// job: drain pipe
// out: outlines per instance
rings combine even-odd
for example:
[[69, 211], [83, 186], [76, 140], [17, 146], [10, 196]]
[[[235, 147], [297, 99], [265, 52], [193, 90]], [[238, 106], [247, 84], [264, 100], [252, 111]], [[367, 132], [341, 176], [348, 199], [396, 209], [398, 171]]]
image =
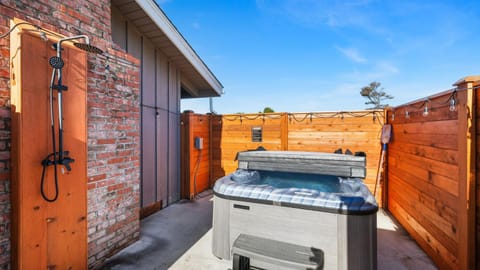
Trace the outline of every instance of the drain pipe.
[[214, 111], [213, 106], [213, 98], [211, 97], [209, 97], [209, 109], [211, 114], [218, 114]]

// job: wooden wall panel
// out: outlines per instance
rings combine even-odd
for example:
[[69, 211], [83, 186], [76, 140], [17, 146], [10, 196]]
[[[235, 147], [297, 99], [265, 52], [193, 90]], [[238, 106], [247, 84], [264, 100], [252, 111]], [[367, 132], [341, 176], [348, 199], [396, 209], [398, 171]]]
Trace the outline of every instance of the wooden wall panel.
[[[356, 152], [364, 151], [367, 155], [367, 177], [365, 181], [367, 185], [373, 192], [376, 179], [381, 149], [380, 138], [382, 124], [384, 120], [383, 111], [364, 111], [352, 113], [315, 113], [307, 114], [303, 113], [291, 114], [284, 113], [262, 114], [248, 114], [222, 115], [211, 116], [211, 124], [212, 128], [211, 137], [211, 158], [210, 181], [213, 181], [237, 169], [237, 162], [235, 158], [238, 152], [255, 149], [261, 146], [268, 150], [316, 151], [327, 152], [332, 152], [339, 148]], [[262, 127], [262, 142], [252, 142], [252, 127]], [[381, 186], [377, 191], [377, 200], [381, 203]]]
[[169, 131], [168, 146], [168, 198], [167, 203], [170, 204], [179, 201], [181, 198], [180, 168], [180, 115], [173, 113], [169, 113], [169, 124], [168, 133]]
[[142, 106], [142, 141], [141, 150], [142, 156], [141, 171], [142, 169], [141, 186], [142, 193], [141, 200], [141, 207], [144, 208], [153, 204], [157, 201], [156, 192], [156, 183], [157, 179], [156, 170], [156, 151], [155, 146], [156, 142], [155, 137], [155, 108]]
[[[191, 121], [191, 123], [197, 123], [193, 126], [192, 133], [192, 137], [191, 146], [190, 150], [192, 154], [190, 156], [190, 163], [194, 165], [190, 171], [191, 176], [190, 183], [190, 194], [197, 194], [210, 188], [210, 147], [209, 134], [210, 126], [209, 117], [204, 115], [195, 115]], [[203, 138], [203, 149], [196, 149], [194, 146], [194, 140], [196, 137]]]
[[141, 68], [142, 84], [142, 105], [146, 105], [152, 107], [156, 107], [156, 66], [156, 55], [155, 48], [152, 42], [146, 38], [142, 38], [142, 48], [141, 52], [142, 56]]
[[[480, 181], [477, 179], [480, 179], [480, 170], [477, 169], [476, 174], [476, 180], [477, 178], [476, 187], [476, 219], [475, 223], [476, 223], [475, 229], [476, 241], [476, 268], [480, 267]], [[476, 134], [475, 133], [476, 139], [476, 143], [475, 147], [476, 155], [475, 167], [480, 168], [480, 127], [480, 106], [477, 105], [480, 104], [480, 93], [478, 89], [480, 88], [480, 81], [478, 81], [474, 84], [475, 94], [475, 103], [477, 104], [475, 114]]]
[[[117, 38], [125, 38], [128, 53], [141, 59], [142, 74], [141, 95], [142, 117], [142, 194], [141, 214], [142, 218], [169, 205], [180, 199], [180, 158], [178, 153], [180, 148], [180, 129], [179, 125], [180, 119], [180, 72], [176, 66], [170, 62], [160, 48], [156, 48], [149, 38], [141, 35], [133, 24], [122, 17], [115, 19], [117, 25], [121, 20], [126, 27], [127, 35], [117, 35]], [[122, 39], [115, 42], [123, 43]]]
[[168, 82], [169, 86], [168, 93], [168, 108], [169, 112], [179, 114], [180, 110], [180, 90], [181, 92], [180, 83], [180, 72], [177, 68], [173, 63], [169, 62], [168, 71]]
[[[168, 143], [169, 133], [169, 121], [168, 117], [169, 113], [164, 110], [157, 110], [156, 121], [156, 143], [157, 148], [156, 151], [157, 155], [156, 159], [157, 181], [156, 190], [157, 196], [157, 202], [162, 202], [162, 207], [167, 206], [168, 190], [167, 192], [168, 182], [168, 161], [169, 163], [168, 155], [169, 141]], [[150, 148], [152, 145], [149, 145]]]
[[142, 36], [136, 28], [133, 23], [127, 22], [127, 33], [125, 37], [128, 39], [126, 41], [128, 53], [135, 57], [137, 59], [142, 59]]
[[[210, 140], [210, 116], [190, 113], [184, 113], [182, 116], [182, 123], [181, 127], [182, 139], [181, 147], [182, 159], [182, 197], [191, 199], [197, 194], [203, 192], [211, 187], [210, 177], [211, 175], [210, 164], [211, 158], [210, 151], [211, 147]], [[195, 136], [203, 139], [203, 149], [200, 150], [195, 148], [194, 143]]]
[[[459, 219], [463, 209], [459, 203], [459, 195], [464, 179], [459, 179], [464, 153], [459, 152], [459, 147], [465, 143], [459, 139], [459, 132], [466, 132], [459, 122], [459, 111], [449, 111], [449, 99], [453, 97], [453, 92], [447, 92], [434, 97], [430, 97], [427, 103], [423, 100], [395, 108], [387, 116], [388, 123], [392, 124], [393, 138], [389, 148], [388, 159], [388, 208], [398, 220], [441, 269], [458, 269], [460, 265], [459, 256], [460, 238]], [[429, 115], [423, 115], [425, 103], [429, 108]], [[464, 95], [464, 92], [458, 92], [457, 95]], [[457, 102], [462, 98], [454, 97]]]
[[[215, 116], [212, 123], [212, 152], [212, 163], [213, 168], [212, 177], [214, 180], [232, 172], [237, 169], [237, 162], [235, 158], [238, 152], [248, 150], [256, 149], [261, 146], [268, 150], [282, 150], [281, 131], [281, 123], [282, 121], [281, 114], [269, 114], [264, 116], [261, 114], [245, 114], [241, 115], [231, 115]], [[262, 142], [252, 142], [252, 127], [262, 127]]]
[[[326, 117], [326, 115], [314, 115], [311, 118], [307, 115], [296, 114], [289, 117], [288, 149], [295, 151], [308, 151], [333, 152], [341, 147], [344, 152], [348, 149], [352, 152], [365, 152], [367, 156], [367, 176], [365, 180], [366, 184], [373, 193], [375, 186], [381, 151], [381, 147], [380, 138], [382, 125], [384, 121], [383, 112], [377, 112], [374, 114], [366, 112], [359, 112], [352, 114], [339, 114], [332, 118]], [[377, 200], [381, 206], [381, 184], [377, 189]]]
[[157, 107], [163, 110], [168, 110], [169, 94], [169, 64], [167, 56], [162, 53], [161, 50], [157, 49], [156, 52], [157, 57], [156, 62], [156, 101]]
[[[42, 199], [40, 191], [42, 171], [41, 161], [52, 151], [49, 102], [49, 85], [52, 70], [47, 60], [56, 53], [51, 48], [51, 41], [45, 42], [37, 37], [24, 34], [14, 36], [21, 37], [21, 44], [12, 47], [12, 51], [18, 51], [18, 58], [13, 60], [15, 82], [12, 83], [12, 167], [14, 172], [12, 182], [13, 231], [14, 255], [12, 264], [14, 269], [36, 269], [40, 268], [73, 269], [87, 269], [87, 192], [86, 101], [86, 53], [69, 47], [64, 43], [62, 57], [65, 63], [63, 70], [63, 82], [69, 89], [63, 93], [64, 150], [70, 152], [70, 157], [75, 160], [71, 165], [72, 171], [63, 173], [63, 166], [58, 166], [58, 179], [59, 191], [57, 200], [50, 203]], [[46, 168], [45, 183], [45, 191], [51, 199], [54, 195], [54, 185], [53, 166]]]

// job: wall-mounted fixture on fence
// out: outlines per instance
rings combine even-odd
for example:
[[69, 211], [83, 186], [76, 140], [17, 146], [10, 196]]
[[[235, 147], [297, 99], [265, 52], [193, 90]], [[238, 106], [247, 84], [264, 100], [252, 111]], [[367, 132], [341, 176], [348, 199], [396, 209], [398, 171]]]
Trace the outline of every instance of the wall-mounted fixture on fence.
[[456, 106], [457, 102], [457, 91], [454, 91], [451, 96], [450, 99], [449, 104], [450, 104], [449, 109], [452, 113], [453, 112], [457, 110]]
[[252, 142], [262, 142], [262, 127], [252, 127], [251, 132], [252, 136]]
[[427, 117], [429, 114], [428, 104], [429, 100], [427, 98], [424, 103], [423, 114], [421, 114], [425, 117]]

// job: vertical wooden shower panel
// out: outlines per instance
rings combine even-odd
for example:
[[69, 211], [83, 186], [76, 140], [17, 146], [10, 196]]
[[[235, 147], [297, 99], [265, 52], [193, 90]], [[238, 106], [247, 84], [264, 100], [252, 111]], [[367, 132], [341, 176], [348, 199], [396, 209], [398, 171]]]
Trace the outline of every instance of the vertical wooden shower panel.
[[[49, 203], [42, 199], [40, 189], [42, 170], [41, 162], [52, 150], [49, 102], [49, 85], [52, 70], [47, 60], [56, 53], [51, 48], [52, 41], [44, 42], [40, 38], [22, 33], [18, 42], [12, 41], [12, 59], [12, 164], [12, 204], [14, 219], [13, 224], [14, 268], [23, 269], [45, 269], [50, 266], [59, 269], [86, 269], [87, 258], [86, 211], [86, 85], [86, 54], [82, 51], [64, 46], [62, 57], [65, 63], [63, 81], [69, 88], [63, 95], [64, 145], [75, 162], [71, 164], [72, 171], [63, 173], [60, 165], [58, 178], [59, 196], [57, 201]], [[53, 167], [49, 166], [45, 177], [47, 196], [54, 197]]]

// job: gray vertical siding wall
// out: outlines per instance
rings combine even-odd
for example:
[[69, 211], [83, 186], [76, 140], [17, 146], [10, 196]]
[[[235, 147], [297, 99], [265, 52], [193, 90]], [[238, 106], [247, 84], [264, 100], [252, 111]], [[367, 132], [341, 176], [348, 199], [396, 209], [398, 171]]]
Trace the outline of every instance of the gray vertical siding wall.
[[124, 19], [120, 12], [113, 10], [112, 15], [112, 36], [115, 43], [134, 56], [141, 60], [142, 82], [141, 80], [142, 100], [142, 169], [141, 206], [145, 207], [161, 201], [163, 207], [180, 199], [180, 97], [181, 81], [180, 72], [172, 62], [147, 38], [141, 35], [133, 25]]
[[157, 64], [157, 82], [156, 89], [157, 87], [156, 103], [159, 108], [157, 117], [158, 121], [156, 136], [158, 137], [156, 149], [157, 155], [156, 166], [158, 172], [162, 172], [157, 175], [157, 190], [156, 188], [157, 197], [165, 200], [168, 196], [168, 158], [169, 144], [167, 139], [169, 135], [169, 120], [168, 106], [169, 102], [168, 98], [169, 80], [169, 64], [166, 56], [159, 50], [157, 50], [156, 60]]
[[162, 199], [156, 197], [156, 181], [157, 177], [156, 164], [156, 133], [156, 127], [157, 123], [156, 112], [156, 90], [155, 86], [156, 82], [156, 69], [155, 48], [151, 42], [146, 38], [142, 38], [142, 47], [141, 51], [142, 57], [141, 65], [142, 75], [141, 85], [142, 95], [142, 148], [142, 196], [141, 205], [142, 207], [150, 205]]
[[[169, 91], [168, 96], [169, 102], [168, 106], [169, 118], [169, 123], [168, 132], [169, 130], [168, 143], [169, 148], [168, 151], [168, 204], [176, 201], [180, 199], [180, 147], [180, 131], [179, 127], [180, 119], [179, 111], [180, 97], [180, 74], [174, 65], [170, 63], [169, 74]], [[173, 90], [177, 88], [177, 91]]]

